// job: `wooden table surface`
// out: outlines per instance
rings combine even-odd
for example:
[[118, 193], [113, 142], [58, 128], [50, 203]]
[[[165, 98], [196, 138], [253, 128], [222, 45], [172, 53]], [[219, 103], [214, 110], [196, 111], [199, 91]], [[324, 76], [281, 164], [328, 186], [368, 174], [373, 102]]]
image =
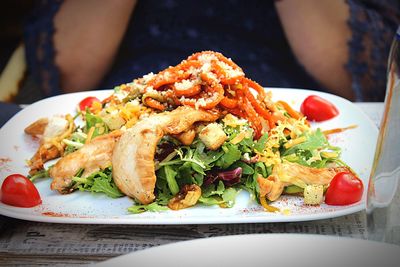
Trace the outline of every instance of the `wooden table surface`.
[[[303, 222], [277, 223], [194, 225], [116, 225], [56, 224], [26, 221], [10, 218], [0, 215], [0, 266], [75, 266], [98, 262], [127, 253], [169, 243], [201, 238], [229, 235], [264, 233], [299, 233], [344, 236], [365, 239], [365, 211], [353, 214], [331, 219]], [[378, 125], [383, 107], [382, 103], [364, 103], [358, 104]]]

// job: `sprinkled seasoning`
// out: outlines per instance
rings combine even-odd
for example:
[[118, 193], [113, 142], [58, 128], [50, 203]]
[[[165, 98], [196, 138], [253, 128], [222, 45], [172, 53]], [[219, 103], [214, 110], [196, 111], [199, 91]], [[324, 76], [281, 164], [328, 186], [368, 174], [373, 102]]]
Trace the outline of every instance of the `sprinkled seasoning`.
[[10, 158], [6, 157], [2, 157], [1, 159], [0, 157], [0, 171], [11, 171], [10, 168], [9, 163], [13, 161]]

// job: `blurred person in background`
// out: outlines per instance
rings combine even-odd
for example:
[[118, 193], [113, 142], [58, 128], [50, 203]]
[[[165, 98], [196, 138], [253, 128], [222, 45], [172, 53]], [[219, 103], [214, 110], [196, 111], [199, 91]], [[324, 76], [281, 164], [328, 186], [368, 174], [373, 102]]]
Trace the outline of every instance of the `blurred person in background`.
[[253, 0], [244, 1], [236, 0], [215, 1], [151, 0], [101, 0], [37, 1], [25, 25], [23, 41], [25, 45], [27, 72], [30, 81], [29, 86], [37, 88], [33, 90], [24, 85], [19, 93], [20, 99], [36, 99], [59, 94], [85, 90], [110, 89], [117, 85], [131, 81], [150, 72], [156, 73], [169, 66], [177, 64], [194, 52], [209, 50], [220, 52], [242, 67], [247, 76], [263, 86], [274, 87], [290, 87], [324, 91], [339, 95], [353, 101], [384, 101], [387, 59], [391, 42], [400, 19], [400, 0], [291, 0], [261, 1]]

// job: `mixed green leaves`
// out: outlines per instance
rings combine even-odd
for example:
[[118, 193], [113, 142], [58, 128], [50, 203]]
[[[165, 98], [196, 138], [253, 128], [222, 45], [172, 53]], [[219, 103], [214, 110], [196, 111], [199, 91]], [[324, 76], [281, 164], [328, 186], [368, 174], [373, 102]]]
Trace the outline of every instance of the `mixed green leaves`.
[[[164, 138], [160, 143], [159, 147], [175, 147], [165, 158], [156, 163], [156, 174], [157, 178], [156, 183], [156, 201], [149, 205], [135, 205], [128, 209], [133, 213], [139, 213], [148, 210], [162, 210], [159, 208], [167, 205], [169, 200], [180, 191], [183, 185], [188, 184], [195, 184], [201, 187], [202, 193], [199, 202], [205, 205], [218, 205], [222, 207], [233, 207], [237, 194], [243, 189], [250, 191], [253, 195], [258, 194], [258, 188], [256, 179], [259, 174], [266, 176], [272, 171], [262, 162], [251, 162], [251, 158], [255, 156], [257, 151], [262, 151], [268, 138], [267, 133], [257, 141], [253, 140], [252, 129], [247, 125], [239, 127], [224, 126], [224, 130], [228, 138], [224, 144], [217, 150], [208, 150], [200, 139], [196, 139], [190, 146], [177, 146], [174, 140], [168, 137]], [[223, 174], [230, 172], [234, 172], [239, 169], [237, 176], [232, 179], [222, 179]], [[249, 133], [238, 142], [231, 142], [243, 131], [243, 127]]]
[[300, 164], [306, 166], [317, 168], [321, 168], [326, 166], [330, 162], [336, 161], [340, 155], [340, 148], [333, 146], [331, 146], [325, 136], [319, 128], [315, 131], [309, 132], [304, 133], [305, 141], [293, 146], [288, 149], [282, 148], [281, 154], [283, 159], [292, 162]]
[[65, 155], [69, 154], [81, 148], [85, 143], [85, 141], [87, 137], [88, 136], [84, 133], [79, 129], [79, 130], [73, 133], [68, 139], [64, 139], [63, 141], [66, 145], [64, 152], [64, 156]]
[[91, 128], [93, 128], [93, 132], [90, 138], [92, 139], [97, 136], [109, 133], [109, 129], [107, 125], [102, 118], [91, 113], [88, 109], [84, 116], [85, 123], [84, 127], [78, 127], [75, 132], [71, 134], [71, 135], [68, 139], [64, 139], [63, 142], [66, 146], [64, 151], [64, 155], [69, 154], [81, 148], [85, 143], [88, 137], [88, 133]]
[[137, 204], [132, 206], [128, 208], [128, 212], [135, 214], [137, 214], [142, 213], [147, 211], [154, 212], [158, 212], [168, 210], [168, 208], [164, 206], [160, 205], [156, 202], [153, 202], [153, 203], [146, 205], [141, 205]]
[[199, 200], [199, 202], [204, 204], [207, 205], [219, 205], [222, 207], [227, 208], [232, 207], [235, 203], [236, 196], [239, 191], [237, 188], [231, 187], [226, 187], [222, 181], [219, 181], [218, 184], [212, 184], [207, 186], [203, 188], [202, 195]]
[[85, 130], [86, 134], [93, 126], [94, 130], [92, 137], [93, 138], [100, 135], [107, 134], [109, 131], [107, 124], [105, 123], [101, 117], [93, 115], [88, 110], [85, 115], [85, 122], [86, 120]]
[[[267, 177], [272, 173], [273, 165], [268, 165], [258, 158], [263, 154], [269, 139], [267, 132], [258, 140], [253, 140], [253, 131], [247, 123], [235, 127], [224, 125], [223, 129], [228, 139], [216, 150], [209, 150], [197, 136], [191, 145], [183, 146], [176, 140], [169, 136], [163, 137], [156, 152], [164, 155], [155, 162], [157, 177], [155, 191], [156, 199], [153, 203], [146, 205], [134, 205], [127, 210], [132, 213], [141, 213], [147, 211], [160, 211], [167, 210], [168, 203], [180, 190], [185, 184], [195, 184], [200, 187], [202, 193], [198, 202], [204, 205], [217, 205], [228, 208], [233, 206], [238, 193], [242, 190], [250, 192], [252, 198], [258, 201], [259, 197], [259, 187], [257, 181], [258, 176]], [[307, 131], [298, 137], [302, 141], [290, 146], [283, 145], [289, 140], [284, 135], [284, 140], [280, 140], [279, 148], [275, 147], [275, 152], [279, 153], [281, 160], [292, 162], [311, 167], [318, 168], [324, 167], [331, 162], [339, 162], [340, 149], [330, 145], [321, 130], [317, 129], [316, 131]], [[111, 167], [94, 173], [87, 177], [82, 177], [83, 169], [73, 177], [74, 189], [98, 193], [103, 193], [112, 198], [120, 197], [124, 195], [117, 187], [113, 181]], [[66, 153], [70, 153], [82, 147], [88, 137], [88, 132], [91, 131], [91, 138], [108, 133], [109, 129], [102, 119], [86, 111], [85, 118], [85, 126], [74, 133], [68, 140], [64, 140]], [[298, 188], [290, 188], [291, 192]], [[164, 148], [170, 148], [163, 151]]]
[[74, 187], [82, 191], [87, 191], [95, 193], [103, 193], [112, 198], [116, 198], [124, 196], [124, 195], [118, 188], [115, 184], [112, 178], [112, 167], [107, 168], [93, 173], [89, 176], [84, 178], [81, 177], [83, 170], [80, 171], [71, 179], [75, 182]]
[[36, 181], [36, 180], [41, 178], [45, 178], [49, 177], [49, 169], [42, 169], [44, 170], [40, 170], [36, 172], [36, 173], [32, 175], [28, 175], [28, 177], [32, 182]]

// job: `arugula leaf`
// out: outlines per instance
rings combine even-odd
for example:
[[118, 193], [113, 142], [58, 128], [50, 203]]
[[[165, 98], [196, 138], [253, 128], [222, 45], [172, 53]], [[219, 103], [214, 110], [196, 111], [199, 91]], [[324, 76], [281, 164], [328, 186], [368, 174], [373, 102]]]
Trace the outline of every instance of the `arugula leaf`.
[[202, 196], [200, 197], [199, 202], [200, 202], [206, 205], [220, 205], [224, 207], [231, 207], [233, 206], [235, 202], [236, 196], [238, 192], [235, 188], [231, 187], [227, 188], [226, 189], [222, 181], [219, 181], [218, 185], [211, 185], [207, 187], [203, 190]]
[[259, 151], [257, 152], [262, 152], [265, 148], [266, 143], [268, 140], [268, 133], [264, 133], [266, 134], [262, 135], [260, 139], [256, 142], [255, 142], [254, 146], [254, 150]]
[[179, 166], [177, 170], [178, 171], [179, 183], [182, 184], [190, 184], [195, 183], [194, 176], [195, 171], [192, 168], [192, 163], [190, 162], [184, 162], [183, 165]]
[[164, 211], [168, 210], [168, 208], [164, 206], [160, 205], [156, 202], [153, 202], [153, 203], [145, 205], [134, 205], [128, 208], [128, 212], [130, 212], [134, 214], [137, 214], [142, 213], [146, 211], [157, 212]]
[[222, 196], [225, 190], [225, 187], [222, 181], [219, 181], [218, 185], [216, 185], [212, 184], [206, 187], [202, 190], [202, 195], [198, 201], [206, 205], [219, 205], [223, 203], [224, 203], [224, 201], [221, 196]]
[[238, 161], [241, 157], [241, 152], [237, 146], [230, 143], [225, 143], [221, 147], [225, 154], [222, 155], [215, 164], [217, 166], [223, 168], [221, 169], [226, 169], [230, 166], [236, 161]]
[[238, 145], [239, 145], [239, 148], [242, 153], [242, 154], [247, 153], [252, 153], [255, 143], [252, 137], [248, 138], [244, 138]]
[[164, 166], [162, 169], [164, 173], [168, 186], [170, 190], [173, 195], [177, 194], [179, 191], [179, 187], [175, 178], [177, 174], [177, 172], [170, 166]]
[[283, 149], [282, 158], [290, 162], [294, 162], [302, 165], [311, 167], [316, 168], [321, 168], [326, 166], [329, 162], [333, 162], [336, 158], [323, 158], [320, 154], [324, 151], [335, 151], [339, 156], [340, 152], [340, 148], [331, 146], [325, 136], [319, 128], [315, 131], [310, 133], [305, 134], [306, 141], [296, 145], [284, 151]]
[[196, 164], [200, 166], [201, 168], [206, 169], [207, 166], [197, 157], [195, 155], [194, 149], [192, 149], [188, 146], [184, 146], [177, 149], [176, 150], [177, 154], [180, 158], [164, 162], [160, 162], [158, 165], [159, 167], [178, 164], [179, 165], [184, 163], [181, 162], [191, 162]]
[[201, 186], [203, 183], [204, 179], [204, 175], [197, 173], [196, 172], [193, 176], [197, 185]]
[[94, 131], [92, 137], [93, 138], [100, 135], [107, 134], [109, 131], [109, 129], [105, 122], [99, 117], [92, 114], [87, 110], [86, 115], [85, 113], [86, 126], [85, 128], [86, 132], [89, 131], [90, 128], [94, 127]]
[[205, 147], [204, 143], [199, 140], [195, 143], [194, 141], [195, 149], [193, 157], [199, 161], [203, 162], [205, 166], [209, 169], [213, 163], [219, 159], [224, 153], [222, 150], [218, 150], [212, 151], [214, 150], [205, 151]]
[[109, 168], [95, 172], [89, 176], [85, 178], [80, 177], [83, 172], [82, 168], [72, 179], [75, 183], [76, 188], [82, 191], [86, 191], [98, 193], [103, 193], [110, 197], [115, 198], [121, 197], [125, 195], [118, 189], [118, 188], [115, 184], [112, 178], [112, 167], [107, 167]]
[[84, 144], [87, 137], [88, 136], [84, 133], [80, 131], [76, 131], [67, 139], [63, 139], [63, 143], [66, 144], [66, 147], [64, 151], [64, 156], [73, 152], [81, 148]]
[[254, 199], [258, 199], [259, 192], [259, 188], [257, 180], [258, 176], [260, 175], [264, 177], [268, 177], [272, 172], [272, 166], [267, 166], [262, 162], [258, 162], [253, 165], [252, 166], [254, 171], [253, 174], [245, 175], [243, 178], [242, 188], [249, 192], [250, 193], [252, 198]]
[[223, 182], [221, 181], [219, 181], [218, 185], [216, 185], [212, 184], [206, 187], [202, 190], [202, 197], [209, 197], [213, 195], [222, 195], [225, 189], [225, 186]]
[[238, 167], [241, 167], [242, 169], [242, 175], [252, 175], [254, 173], [254, 169], [248, 164], [242, 161], [237, 161], [231, 165], [231, 168], [234, 169]]
[[254, 171], [255, 169], [255, 174], [260, 174], [264, 177], [268, 177], [270, 173], [270, 172], [267, 167], [263, 162], [259, 162], [255, 163]]
[[91, 191], [93, 192], [100, 193], [104, 193], [108, 196], [112, 198], [118, 198], [124, 196], [113, 182], [112, 183], [106, 178], [100, 176], [96, 179], [94, 179], [93, 186], [91, 187]]
[[310, 134], [306, 134], [306, 141], [296, 145], [292, 147], [285, 151], [284, 150], [283, 156], [289, 155], [296, 152], [297, 150], [312, 151], [310, 152], [327, 147], [329, 144], [326, 138], [320, 129], [318, 127], [318, 129]]
[[191, 168], [195, 171], [200, 174], [205, 175], [204, 168], [202, 168], [199, 164], [192, 162], [191, 164]]
[[157, 203], [158, 203], [165, 206], [167, 205], [169, 201], [173, 196], [171, 192], [165, 179], [157, 179], [156, 182], [156, 187]]
[[230, 187], [225, 190], [222, 195], [222, 198], [226, 207], [233, 207], [233, 206], [235, 203], [236, 197], [238, 193], [238, 191], [234, 188]]
[[29, 178], [33, 183], [36, 179], [50, 177], [49, 174], [49, 170], [51, 167], [47, 168], [49, 169], [44, 169], [37, 172], [33, 175], [28, 175], [28, 177], [26, 178]]
[[224, 202], [221, 197], [212, 196], [208, 197], [205, 197], [201, 196], [198, 201], [201, 203], [202, 203], [209, 206], [215, 205], [219, 205], [223, 203]]

